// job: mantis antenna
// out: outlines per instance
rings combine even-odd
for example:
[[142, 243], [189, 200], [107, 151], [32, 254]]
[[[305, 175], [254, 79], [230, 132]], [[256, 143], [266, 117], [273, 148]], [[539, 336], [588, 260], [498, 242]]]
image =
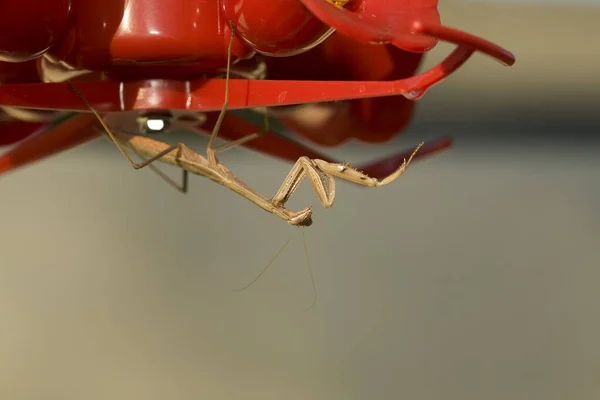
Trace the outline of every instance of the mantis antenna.
[[[266, 132], [252, 134], [218, 147], [214, 146], [228, 106], [229, 84], [232, 47], [235, 34], [234, 25], [230, 22], [231, 36], [228, 48], [224, 102], [217, 120], [210, 135], [205, 158], [182, 143], [170, 145], [138, 134], [134, 135], [121, 132], [113, 133], [100, 115], [69, 80], [68, 83], [76, 94], [80, 97], [97, 118], [112, 141], [134, 169], [139, 169], [149, 165], [160, 158], [163, 162], [183, 168], [184, 174], [183, 191], [187, 190], [187, 171], [205, 177], [226, 187], [242, 196], [264, 210], [281, 218], [293, 226], [310, 226], [312, 222], [312, 211], [311, 206], [299, 211], [290, 210], [284, 206], [306, 176], [313, 187], [321, 204], [326, 208], [332, 207], [335, 199], [335, 178], [343, 179], [363, 186], [378, 187], [385, 186], [400, 178], [419, 149], [425, 143], [420, 143], [408, 158], [392, 173], [381, 180], [369, 176], [345, 163], [333, 163], [322, 160], [300, 157], [287, 176], [277, 192], [270, 198], [265, 197], [254, 191], [235, 176], [216, 157], [217, 153], [245, 143]], [[306, 245], [306, 240], [303, 232], [304, 248], [314, 292], [314, 301], [309, 309], [315, 305], [317, 300], [317, 291]], [[135, 163], [123, 148], [121, 142], [127, 147], [131, 148], [141, 157], [150, 157], [139, 163]], [[259, 275], [242, 290], [254, 283], [268, 268], [289, 243], [291, 236]], [[265, 124], [268, 132], [268, 117], [265, 113]], [[163, 172], [157, 171], [164, 178]]]
[[[304, 179], [308, 178], [321, 204], [326, 208], [332, 207], [335, 199], [335, 177], [364, 186], [379, 187], [387, 185], [400, 178], [423, 143], [419, 144], [407, 160], [391, 174], [380, 180], [369, 176], [345, 163], [334, 163], [323, 160], [300, 157], [285, 178], [278, 191], [270, 198], [263, 196], [250, 188], [217, 159], [217, 153], [245, 143], [261, 135], [262, 133], [251, 134], [218, 147], [214, 146], [228, 106], [231, 54], [235, 31], [231, 22], [231, 38], [228, 46], [224, 102], [217, 120], [210, 135], [205, 158], [182, 143], [172, 145], [138, 134], [134, 135], [119, 131], [112, 132], [99, 114], [70, 82], [71, 87], [98, 119], [111, 139], [134, 169], [140, 169], [159, 159], [165, 163], [180, 167], [186, 171], [205, 177], [237, 193], [264, 210], [281, 218], [291, 225], [308, 226], [312, 225], [312, 207], [306, 207], [299, 211], [291, 211], [285, 205]], [[148, 157], [142, 163], [135, 163], [124, 150], [123, 146], [133, 149], [140, 157]], [[187, 175], [183, 185], [187, 186]]]
[[[316, 305], [318, 298], [318, 292], [316, 287], [316, 283], [313, 272], [312, 267], [309, 256], [306, 239], [305, 233], [303, 227], [299, 227], [302, 231], [303, 244], [307, 265], [308, 270], [310, 277], [313, 290], [313, 300], [310, 306], [304, 310], [308, 311], [312, 309]], [[292, 232], [276, 254], [273, 256], [267, 264], [254, 279], [247, 284], [243, 287], [239, 289], [233, 289], [237, 292], [240, 292], [248, 288], [260, 279], [273, 263], [290, 243], [295, 232]]]

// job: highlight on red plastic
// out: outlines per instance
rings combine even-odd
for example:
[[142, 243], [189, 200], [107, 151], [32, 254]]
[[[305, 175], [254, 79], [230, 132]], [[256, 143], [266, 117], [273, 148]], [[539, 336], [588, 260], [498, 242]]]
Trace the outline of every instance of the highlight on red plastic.
[[439, 0], [352, 0], [343, 8], [338, 7], [325, 0], [300, 0], [316, 17], [326, 24], [336, 29], [337, 32], [361, 42], [377, 44], [390, 44], [407, 51], [422, 53], [427, 51], [434, 47], [437, 41], [435, 37], [416, 35], [412, 31], [412, 25], [416, 20], [430, 26], [440, 25], [440, 16], [437, 8]]
[[475, 51], [479, 51], [493, 58], [497, 61], [507, 66], [511, 66], [515, 63], [515, 58], [513, 54], [507, 50], [491, 42], [468, 33], [456, 29], [441, 25], [433, 26], [428, 26], [418, 21], [412, 24], [412, 31], [417, 35], [426, 35], [447, 41], [459, 45], [456, 49], [439, 64], [420, 74], [404, 80], [401, 89], [408, 90], [405, 94], [407, 98], [415, 100], [421, 98], [429, 88], [443, 80], [449, 76], [467, 61]]
[[417, 35], [420, 34], [429, 36], [456, 44], [460, 47], [468, 48], [475, 51], [479, 51], [493, 58], [499, 62], [507, 66], [512, 66], [515, 62], [515, 56], [507, 50], [489, 41], [471, 34], [452, 28], [442, 25], [432, 25], [426, 24], [420, 21], [415, 21], [412, 25], [412, 32]]
[[[442, 25], [437, 7], [439, 0], [351, 0], [346, 9], [335, 6], [324, 0], [299, 0], [316, 18], [329, 27], [335, 28], [338, 34], [359, 42], [371, 44], [388, 44], [398, 49], [420, 55], [431, 49], [440, 39], [458, 46], [441, 63], [415, 76], [409, 75], [381, 77], [369, 80], [369, 76], [355, 76], [348, 80], [316, 79], [300, 80], [298, 75], [289, 76], [298, 80], [276, 79], [230, 79], [228, 105], [230, 110], [260, 107], [271, 107], [350, 100], [363, 104], [361, 117], [366, 123], [373, 114], [367, 105], [391, 96], [403, 96], [410, 100], [420, 99], [429, 88], [445, 79], [466, 62], [473, 53], [481, 52], [508, 66], [513, 65], [516, 60], [512, 53], [493, 43], [468, 33]], [[22, 141], [9, 152], [0, 157], [0, 172], [6, 171], [50, 155], [96, 137], [102, 132], [87, 106], [65, 82], [43, 83], [30, 79], [16, 80], [6, 78], [0, 86], [0, 106], [45, 110], [79, 111], [84, 113], [57, 126], [35, 131], [35, 125], [23, 125], [10, 130], [7, 125], [0, 137], [0, 145]], [[77, 81], [76, 86], [93, 107], [102, 113], [152, 109], [201, 111], [210, 114], [220, 110], [224, 102], [226, 79], [182, 79], [176, 72], [173, 79], [145, 79], [136, 81], [102, 80], [96, 77]], [[298, 158], [299, 154], [318, 156], [309, 149], [281, 137], [268, 135], [246, 145], [258, 151], [292, 161]], [[220, 137], [232, 140], [253, 128], [228, 114]], [[376, 177], [390, 172], [402, 163], [402, 154], [386, 160], [380, 160], [363, 168], [368, 173]], [[446, 139], [425, 146], [416, 156], [421, 156], [449, 147], [450, 141]], [[370, 126], [365, 131], [379, 131], [380, 138], [387, 139], [382, 130]], [[130, 65], [133, 72], [127, 76], [135, 76], [137, 64]], [[378, 139], [374, 133], [368, 138], [375, 143]], [[354, 69], [360, 69], [356, 62], [348, 62]], [[348, 51], [356, 55], [356, 48], [349, 46]], [[403, 120], [408, 121], [412, 114], [406, 113]], [[399, 112], [393, 116], [398, 119], [402, 117]], [[364, 56], [372, 63], [374, 59]]]
[[[41, 160], [102, 136], [103, 129], [93, 114], [86, 113], [77, 115], [55, 126], [50, 125], [24, 140], [14, 148], [0, 155], [0, 175]], [[306, 156], [332, 162], [338, 162], [321, 153], [303, 145], [292, 138], [283, 136], [274, 132], [270, 132], [250, 142], [246, 146], [253, 150], [285, 161], [294, 162], [301, 156]], [[413, 149], [408, 149], [392, 156], [370, 162], [357, 168], [375, 178], [381, 179], [395, 171], [411, 154]], [[232, 114], [227, 114], [222, 127], [221, 138], [228, 141], [232, 141], [261, 130], [259, 127]], [[450, 147], [452, 143], [450, 138], [443, 137], [426, 143], [416, 155], [415, 160], [437, 153]], [[192, 131], [199, 129], [210, 131], [216, 120], [216, 113], [212, 113], [206, 122], [195, 128], [189, 127]]]
[[319, 0], [300, 0], [313, 14], [323, 22], [334, 28], [340, 33], [359, 41], [376, 44], [391, 44], [404, 50], [415, 52], [425, 52], [434, 47], [438, 40], [443, 40], [459, 46], [449, 56], [438, 65], [427, 71], [402, 82], [397, 82], [397, 89], [408, 98], [414, 100], [419, 99], [432, 86], [449, 76], [468, 60], [475, 51], [479, 51], [508, 66], [514, 65], [515, 56], [507, 50], [489, 41], [456, 29], [441, 25], [436, 0], [415, 0], [399, 1], [377, 0], [353, 0], [349, 9], [337, 7], [327, 1]]
[[389, 43], [404, 50], [416, 52], [424, 52], [429, 50], [436, 44], [437, 40], [443, 40], [487, 54], [507, 65], [512, 65], [514, 61], [514, 56], [506, 50], [488, 41], [458, 30], [441, 25], [437, 6], [438, 0], [412, 0], [400, 1], [378, 0], [353, 0], [349, 9], [337, 7], [327, 1], [319, 0], [300, 0], [315, 16], [325, 23], [334, 28], [340, 33], [359, 41], [380, 44]]
[[[429, 88], [443, 80], [459, 68], [477, 50], [506, 65], [514, 65], [515, 59], [513, 54], [499, 46], [486, 40], [456, 29], [444, 26], [416, 21], [410, 25], [410, 34], [414, 37], [427, 37], [457, 44], [457, 48], [440, 63], [428, 70], [410, 78], [386, 81], [333, 81], [263, 80], [230, 79], [228, 109], [239, 109], [257, 107], [269, 107], [402, 95], [412, 100], [420, 99]], [[155, 109], [171, 109], [205, 111], [218, 111], [223, 105], [226, 79], [213, 78], [188, 81], [152, 79], [148, 80], [123, 82], [98, 80], [77, 82], [78, 89], [96, 109], [104, 112]], [[0, 105], [25, 108], [89, 112], [88, 108], [66, 83], [62, 83], [0, 84]], [[346, 17], [352, 12], [331, 6], [337, 14]], [[325, 1], [319, 0], [320, 7], [329, 6]], [[372, 26], [366, 32], [371, 34], [376, 27]], [[301, 0], [308, 3], [313, 0]]]

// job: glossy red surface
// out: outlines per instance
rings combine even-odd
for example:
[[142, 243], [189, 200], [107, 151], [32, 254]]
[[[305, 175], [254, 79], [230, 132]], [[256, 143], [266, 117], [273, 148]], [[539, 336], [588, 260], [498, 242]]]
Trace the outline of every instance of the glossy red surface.
[[[166, 1], [162, 0], [72, 0], [76, 16], [71, 34], [55, 51], [57, 57], [78, 68], [106, 71], [117, 79], [152, 77], [186, 77], [221, 68], [226, 65], [227, 49], [231, 35], [228, 23], [220, 15], [217, 1], [191, 0]], [[232, 50], [235, 57], [252, 57], [252, 51], [236, 38]]]
[[[423, 95], [427, 89], [445, 77], [445, 65], [441, 65], [419, 76], [393, 81], [287, 81], [230, 79], [230, 95], [228, 100], [229, 110], [237, 109], [278, 106], [401, 95], [414, 99]], [[77, 83], [77, 87], [93, 107], [101, 111], [116, 111], [162, 109], [171, 109], [205, 111], [216, 111], [221, 109], [224, 101], [225, 79], [207, 79], [188, 82], [169, 80], [149, 80], [120, 83], [113, 81], [82, 81]], [[54, 109], [89, 112], [88, 108], [66, 83], [46, 83], [36, 84], [0, 85], [0, 105], [40, 109]], [[462, 59], [463, 53], [456, 53], [456, 58]]]
[[[99, 133], [87, 106], [63, 81], [71, 78], [91, 105], [102, 113], [133, 110], [176, 109], [212, 113], [221, 109], [225, 95], [225, 79], [211, 79], [225, 66], [230, 35], [228, 18], [234, 19], [237, 26], [233, 49], [233, 61], [254, 56], [252, 46], [265, 53], [289, 57], [267, 60], [269, 79], [231, 79], [229, 86], [229, 109], [269, 107], [327, 102], [334, 115], [320, 126], [310, 125], [298, 118], [283, 117], [288, 126], [317, 143], [336, 145], [350, 138], [380, 143], [399, 133], [411, 121], [414, 104], [431, 87], [451, 75], [477, 50], [507, 65], [514, 64], [514, 55], [496, 45], [464, 32], [440, 25], [436, 0], [352, 0], [347, 9], [336, 8], [323, 0], [95, 0], [72, 0], [70, 18], [66, 0], [0, 0], [0, 15], [8, 21], [0, 27], [0, 51], [12, 61], [35, 57], [55, 45], [38, 64], [44, 80], [59, 83], [36, 83], [32, 64], [23, 64], [23, 72], [0, 67], [0, 106], [36, 109], [82, 111], [82, 116], [21, 143], [7, 155], [0, 156], [0, 172], [20, 166], [96, 137]], [[440, 39], [456, 44], [457, 48], [439, 64], [427, 71], [414, 75], [423, 54]], [[295, 144], [288, 146], [272, 135], [247, 145], [263, 152], [289, 158], [307, 150]], [[223, 138], [233, 138], [251, 128], [227, 115]], [[338, 31], [320, 46], [301, 55], [326, 35], [331, 26]], [[399, 166], [402, 158], [378, 164], [379, 171]], [[446, 147], [449, 143], [438, 142], [429, 148], [432, 152]], [[84, 68], [94, 72], [77, 75]]]
[[0, 130], [3, 134], [0, 134], [0, 147], [5, 146], [12, 145], [23, 140], [32, 135], [46, 124], [42, 123], [36, 123], [26, 122], [10, 119], [8, 120], [0, 121]]
[[225, 18], [234, 22], [238, 34], [249, 46], [264, 54], [272, 56], [290, 56], [310, 49], [324, 40], [333, 32], [331, 28], [320, 21], [297, 0], [221, 0]]
[[38, 161], [55, 153], [55, 149], [66, 149], [88, 141], [99, 136], [99, 130], [93, 129], [98, 123], [93, 114], [82, 114], [68, 120], [57, 126], [50, 128], [44, 132], [40, 132], [30, 136], [17, 146], [1, 156], [0, 157], [0, 173], [4, 173], [13, 169]]
[[18, 63], [8, 62], [0, 62], [0, 84], [36, 83], [40, 83], [37, 61], [35, 60]]
[[[477, 49], [508, 65], [514, 64], [514, 56], [509, 52], [490, 42], [451, 28], [440, 26], [432, 28], [415, 23], [414, 29], [425, 35], [429, 35], [458, 43], [458, 47], [439, 64], [420, 74], [403, 79], [383, 81], [293, 81], [230, 79], [228, 104], [230, 109], [277, 106], [392, 96], [402, 95], [411, 100], [419, 99], [434, 85], [446, 78], [459, 68]], [[155, 79], [129, 82], [103, 81], [86, 81], [78, 84], [79, 89], [92, 105], [100, 111], [115, 111], [157, 109], [177, 109], [203, 111], [216, 111], [222, 108], [225, 92], [225, 79], [199, 79], [192, 81]], [[0, 85], [0, 105], [42, 109], [57, 109], [89, 112], [88, 108], [75, 94], [67, 84], [59, 83]]]
[[20, 62], [34, 59], [44, 53], [67, 32], [67, 23], [70, 13], [69, 0], [0, 0], [0, 61], [15, 62]]
[[316, 16], [325, 23], [333, 27], [339, 32], [358, 41], [377, 44], [388, 43], [405, 50], [416, 52], [424, 52], [432, 48], [437, 42], [436, 38], [431, 36], [415, 34], [413, 23], [418, 22], [428, 26], [436, 26], [440, 24], [440, 18], [437, 8], [438, 0], [353, 0], [350, 9], [343, 9], [336, 7], [324, 0], [299, 0]]
[[[422, 53], [410, 53], [392, 46], [370, 45], [355, 41], [336, 32], [333, 36], [320, 46], [306, 53], [293, 57], [267, 59], [268, 78], [275, 79], [345, 80], [387, 81], [411, 77], [416, 71], [423, 57]], [[279, 113], [275, 112], [286, 127], [323, 146], [336, 146], [350, 139], [373, 143], [381, 143], [389, 140], [404, 130], [412, 119], [415, 102], [402, 96], [387, 97], [351, 100], [345, 105], [338, 103], [329, 103], [311, 107], [307, 110], [302, 110]], [[329, 117], [319, 121], [314, 117], [314, 113], [328, 113]], [[312, 113], [313, 117], [305, 117], [308, 113]]]

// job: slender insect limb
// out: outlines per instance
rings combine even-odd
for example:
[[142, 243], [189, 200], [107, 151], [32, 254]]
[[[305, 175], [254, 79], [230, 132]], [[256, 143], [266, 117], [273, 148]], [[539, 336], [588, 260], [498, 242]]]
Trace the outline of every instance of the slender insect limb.
[[230, 27], [231, 35], [228, 47], [227, 56], [227, 62], [225, 86], [225, 97], [223, 105], [217, 120], [213, 128], [207, 147], [207, 158], [211, 166], [216, 166], [218, 163], [215, 149], [213, 148], [228, 107], [229, 85], [231, 58], [233, 42], [235, 35], [235, 28], [233, 22], [229, 21]]
[[329, 163], [322, 160], [312, 160], [305, 157], [300, 158], [286, 178], [278, 192], [270, 199], [264, 197], [251, 189], [235, 176], [222, 164], [218, 163], [217, 166], [212, 166], [209, 161], [183, 144], [179, 144], [181, 150], [176, 154], [172, 154], [171, 147], [167, 144], [144, 136], [127, 134], [122, 132], [115, 132], [119, 141], [124, 145], [135, 150], [145, 157], [155, 158], [162, 155], [161, 161], [184, 169], [194, 174], [206, 177], [224, 186], [237, 193], [261, 208], [283, 219], [291, 225], [308, 226], [312, 224], [312, 210], [309, 206], [303, 210], [295, 212], [285, 208], [285, 204], [297, 188], [303, 178], [307, 176], [323, 206], [327, 208], [332, 206], [335, 198], [335, 177], [368, 186], [380, 186], [387, 185], [401, 176], [422, 144], [417, 147], [407, 161], [397, 170], [380, 181], [350, 167], [346, 164], [336, 163]]
[[231, 142], [224, 144], [213, 149], [216, 153], [225, 151], [234, 147], [240, 146], [250, 141], [260, 137], [270, 132], [268, 113], [264, 113], [264, 126], [263, 131], [254, 133], [248, 135]]
[[[401, 176], [417, 151], [424, 144], [421, 143], [399, 169], [381, 181], [370, 177], [346, 164], [332, 163], [317, 159], [313, 160], [302, 156], [296, 163], [273, 198], [268, 199], [255, 192], [238, 179], [222, 164], [216, 159], [216, 153], [244, 143], [260, 134], [254, 134], [216, 148], [213, 147], [227, 109], [231, 52], [234, 36], [234, 25], [230, 22], [232, 32], [228, 50], [227, 73], [224, 104], [218, 119], [211, 134], [207, 148], [207, 159], [180, 143], [170, 146], [165, 143], [139, 135], [134, 135], [123, 132], [113, 133], [99, 114], [71, 82], [67, 81], [73, 90], [94, 114], [112, 141], [134, 169], [140, 169], [159, 159], [163, 162], [177, 166], [189, 172], [206, 177], [226, 187], [244, 197], [261, 208], [285, 220], [291, 225], [308, 226], [312, 224], [312, 209], [308, 207], [296, 213], [283, 206], [296, 190], [304, 177], [308, 177], [322, 205], [327, 208], [332, 207], [335, 197], [335, 176], [365, 186], [381, 186], [389, 184]], [[132, 149], [142, 158], [149, 157], [141, 163], [135, 163], [124, 149], [123, 145]], [[183, 190], [187, 190], [187, 175], [184, 171]]]
[[164, 153], [170, 148], [167, 144], [145, 136], [131, 134], [119, 131], [113, 132], [122, 145], [134, 150], [142, 156], [155, 158], [155, 155], [164, 154], [159, 161], [187, 170], [195, 175], [203, 176], [232, 190], [266, 211], [276, 215], [292, 225], [309, 226], [312, 222], [311, 217], [312, 211], [310, 207], [297, 212], [292, 211], [282, 206], [273, 203], [268, 199], [255, 192], [234, 176], [223, 164], [211, 165], [207, 159], [183, 144], [180, 144], [182, 150], [176, 154], [170, 152]]
[[[264, 114], [264, 119], [263, 130], [249, 134], [245, 136], [216, 147], [213, 147], [213, 151], [216, 153], [220, 153], [235, 147], [244, 145], [246, 143], [270, 133], [270, 124], [268, 114], [266, 111]], [[206, 137], [210, 137], [212, 133], [207, 133], [207, 132], [197, 128], [188, 128], [194, 133]]]
[[[164, 181], [172, 187], [185, 195], [188, 191], [189, 174], [188, 171], [182, 169], [182, 178], [181, 183], [175, 182], [172, 178], [168, 176], [156, 166], [152, 164], [146, 165]], [[133, 149], [132, 150], [144, 163], [146, 160], [137, 150]], [[115, 142], [109, 137], [104, 137], [114, 144]]]
[[252, 140], [262, 136], [265, 133], [261, 132], [257, 132], [257, 133], [250, 134], [234, 141], [224, 144], [213, 149], [214, 153], [216, 154], [244, 144]]
[[[408, 160], [405, 158], [403, 164], [393, 173], [381, 180], [375, 179], [368, 176], [362, 172], [355, 169], [347, 165], [334, 164], [321, 160], [313, 160], [317, 167], [319, 169], [326, 175], [340, 178], [360, 185], [374, 187], [381, 187], [389, 184], [401, 177], [412, 160], [418, 151], [424, 144], [422, 141], [411, 154]], [[335, 192], [330, 196], [334, 196]]]
[[145, 167], [169, 153], [176, 150], [181, 151], [181, 144], [179, 143], [171, 146], [160, 153], [140, 163], [135, 163], [131, 158], [117, 139], [100, 114], [96, 111], [82, 94], [73, 84], [71, 81], [66, 81], [78, 97], [80, 97], [85, 104], [94, 114], [110, 138], [115, 144], [123, 155], [134, 169], [140, 169]]
[[312, 160], [306, 157], [300, 158], [296, 163], [273, 198], [271, 200], [274, 204], [283, 206], [290, 198], [296, 190], [304, 177], [307, 176], [316, 193], [319, 200], [324, 207], [328, 208], [332, 207], [335, 199], [335, 177], [366, 186], [377, 187], [384, 186], [398, 179], [403, 174], [417, 152], [424, 143], [420, 143], [416, 148], [408, 159], [394, 172], [380, 181], [378, 179], [372, 178], [346, 164], [336, 163], [330, 163], [319, 159]]
[[283, 205], [289, 200], [300, 184], [305, 176], [308, 176], [309, 180], [315, 191], [320, 202], [325, 208], [329, 208], [333, 205], [335, 192], [335, 182], [332, 176], [328, 176], [318, 169], [314, 161], [306, 157], [301, 157], [294, 165], [282, 184], [280, 188], [271, 200], [274, 204]]
[[[180, 192], [184, 194], [188, 193], [188, 188], [189, 174], [187, 170], [181, 168], [182, 174], [181, 184], [176, 182], [157, 167], [153, 164], [149, 164], [148, 167], [162, 179], [168, 184]], [[144, 160], [144, 158], [138, 155], [138, 156]]]
[[239, 289], [234, 289], [234, 291], [238, 292], [242, 291], [246, 289], [258, 281], [258, 280], [269, 268], [273, 263], [289, 244], [295, 232], [291, 233], [288, 238], [281, 248], [279, 250], [271, 259], [268, 263], [255, 278], [243, 287]]
[[[305, 255], [306, 257], [307, 266], [312, 286], [313, 292], [313, 300], [310, 306], [304, 310], [308, 311], [311, 310], [316, 305], [318, 298], [318, 292], [316, 287], [316, 283], [313, 272], [308, 252], [306, 238], [304, 231], [302, 229], [302, 235]], [[296, 232], [291, 233], [286, 241], [275, 255], [271, 259], [268, 263], [260, 272], [255, 278], [243, 287], [239, 289], [233, 289], [237, 292], [240, 292], [248, 288], [259, 280], [266, 272], [269, 268], [290, 243], [293, 236]]]
[[183, 170], [182, 175], [182, 183], [178, 184], [156, 167], [151, 164], [165, 155], [176, 150], [181, 150], [180, 144], [174, 145], [149, 159], [144, 159], [139, 153], [135, 152], [143, 161], [140, 163], [135, 163], [116, 138], [102, 117], [75, 86], [71, 81], [67, 81], [67, 83], [75, 93], [86, 105], [96, 117], [113, 143], [114, 143], [133, 168], [137, 170], [148, 166], [166, 182], [177, 190], [183, 193], [187, 193], [188, 189], [188, 171]]

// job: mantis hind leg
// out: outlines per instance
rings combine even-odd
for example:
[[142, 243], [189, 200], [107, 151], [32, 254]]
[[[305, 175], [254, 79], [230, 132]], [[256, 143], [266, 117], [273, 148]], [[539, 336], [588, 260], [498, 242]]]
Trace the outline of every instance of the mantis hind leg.
[[182, 183], [178, 184], [151, 163], [174, 151], [183, 151], [180, 143], [171, 146], [163, 151], [148, 159], [144, 159], [141, 155], [136, 153], [143, 161], [139, 163], [134, 162], [119, 141], [118, 141], [109, 127], [102, 117], [87, 100], [79, 90], [75, 87], [71, 81], [67, 81], [67, 82], [76, 95], [81, 98], [88, 108], [96, 117], [102, 126], [112, 142], [116, 145], [119, 150], [133, 168], [137, 170], [148, 166], [167, 183], [182, 193], [187, 193], [188, 189], [188, 172], [183, 169], [182, 178]]
[[102, 117], [75, 86], [71, 81], [67, 81], [68, 84], [77, 96], [85, 103], [88, 108], [96, 117], [104, 129], [106, 134], [110, 137], [111, 141], [116, 145], [119, 150], [133, 168], [137, 170], [145, 167], [169, 153], [176, 150], [181, 151], [182, 149], [179, 143], [171, 146], [163, 151], [148, 159], [140, 163], [135, 163], [124, 148], [116, 138], [114, 134]]
[[231, 64], [231, 59], [233, 42], [235, 35], [235, 28], [233, 22], [229, 22], [231, 34], [227, 52], [227, 63], [226, 70], [224, 102], [217, 120], [211, 133], [207, 147], [207, 158], [211, 166], [216, 166], [218, 163], [216, 156], [217, 151], [214, 147], [216, 140], [228, 107], [229, 88], [229, 84]]
[[[189, 175], [188, 171], [182, 168], [181, 170], [182, 172], [181, 183], [178, 183], [167, 175], [164, 172], [154, 165], [150, 163], [147, 166], [162, 179], [168, 184], [178, 191], [184, 194], [188, 193], [188, 187]], [[136, 155], [141, 158], [145, 163], [147, 160], [143, 158], [140, 154], [136, 152]]]

